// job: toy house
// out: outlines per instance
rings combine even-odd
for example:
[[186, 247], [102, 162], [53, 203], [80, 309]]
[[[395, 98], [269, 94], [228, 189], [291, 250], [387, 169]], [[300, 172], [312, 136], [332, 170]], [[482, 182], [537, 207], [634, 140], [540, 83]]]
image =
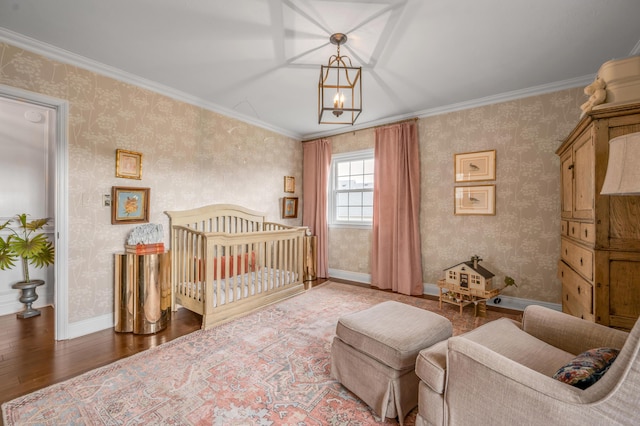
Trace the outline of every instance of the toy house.
[[492, 290], [492, 281], [494, 274], [478, 264], [482, 259], [475, 255], [470, 260], [445, 269], [445, 279], [446, 283], [473, 290], [485, 291]]

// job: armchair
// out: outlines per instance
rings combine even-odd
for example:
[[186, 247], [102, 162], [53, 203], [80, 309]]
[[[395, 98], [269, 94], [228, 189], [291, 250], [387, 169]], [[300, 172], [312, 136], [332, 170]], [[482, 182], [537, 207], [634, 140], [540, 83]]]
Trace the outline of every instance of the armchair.
[[[416, 372], [419, 378], [419, 409], [416, 425], [464, 425], [468, 424], [517, 425], [537, 424], [550, 425], [585, 425], [640, 424], [640, 364], [638, 360], [640, 343], [640, 320], [629, 333], [590, 322], [540, 306], [529, 306], [524, 310], [522, 323], [506, 319], [493, 321], [465, 334], [451, 338], [421, 351], [416, 362]], [[554, 373], [584, 351], [600, 347], [621, 349], [617, 358], [598, 382], [583, 390], [552, 378]]]

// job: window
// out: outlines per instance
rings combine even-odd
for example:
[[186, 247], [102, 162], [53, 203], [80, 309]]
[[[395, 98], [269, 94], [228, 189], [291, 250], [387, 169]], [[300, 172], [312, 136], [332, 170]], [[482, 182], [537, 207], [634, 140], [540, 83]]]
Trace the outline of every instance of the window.
[[330, 214], [329, 220], [331, 225], [365, 226], [369, 227], [372, 223], [373, 209], [374, 165], [374, 150], [361, 151], [334, 155], [332, 159], [329, 201]]

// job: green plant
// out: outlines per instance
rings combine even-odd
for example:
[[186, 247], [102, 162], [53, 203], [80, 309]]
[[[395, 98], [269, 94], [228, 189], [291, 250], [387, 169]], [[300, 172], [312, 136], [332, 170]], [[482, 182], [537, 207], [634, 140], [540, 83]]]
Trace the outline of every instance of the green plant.
[[505, 288], [510, 286], [514, 286], [517, 287], [517, 285], [515, 281], [512, 277], [508, 276], [505, 276], [504, 280], [505, 286]]
[[[31, 221], [27, 221], [27, 214], [19, 214], [13, 219], [11, 219], [0, 225], [0, 230], [7, 229], [12, 233], [6, 239], [0, 238], [0, 270], [12, 269], [16, 265], [16, 261], [21, 260], [23, 271], [23, 277], [25, 282], [30, 282], [28, 265], [30, 264], [37, 268], [41, 268], [53, 264], [55, 259], [55, 251], [52, 242], [48, 240], [46, 235], [41, 233], [33, 234], [42, 228], [48, 223], [49, 219], [36, 219]], [[13, 221], [17, 222], [17, 226], [13, 228], [9, 226]]]

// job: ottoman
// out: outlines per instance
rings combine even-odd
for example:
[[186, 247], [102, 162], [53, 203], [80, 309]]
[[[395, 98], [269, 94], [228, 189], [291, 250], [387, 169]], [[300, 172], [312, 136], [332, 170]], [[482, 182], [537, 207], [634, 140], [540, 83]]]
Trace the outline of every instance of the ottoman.
[[405, 417], [418, 403], [418, 388], [419, 380], [415, 372], [415, 363], [419, 351], [452, 336], [452, 325], [449, 320], [439, 315], [419, 308], [395, 301], [386, 301], [362, 311], [346, 315], [339, 318], [331, 348], [331, 375], [368, 405], [380, 419], [397, 417], [401, 425]]

